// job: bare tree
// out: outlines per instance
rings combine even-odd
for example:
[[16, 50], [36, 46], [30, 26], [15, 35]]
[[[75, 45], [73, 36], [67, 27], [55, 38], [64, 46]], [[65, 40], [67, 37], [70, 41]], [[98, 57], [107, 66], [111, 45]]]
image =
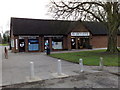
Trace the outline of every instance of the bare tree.
[[79, 0], [72, 0], [68, 1], [68, 0], [66, 1], [62, 1], [58, 2], [52, 1], [49, 7], [49, 11], [53, 13], [52, 14], [56, 19], [60, 18], [65, 19], [71, 19], [71, 18], [75, 20], [88, 21], [93, 21], [102, 22], [105, 26], [106, 24], [106, 26], [108, 30], [107, 33], [108, 31], [108, 42], [107, 51], [113, 53], [118, 52], [117, 45], [117, 36], [118, 30], [120, 23], [120, 2], [116, 1], [117, 2], [103, 2], [99, 1], [95, 2], [82, 2]]

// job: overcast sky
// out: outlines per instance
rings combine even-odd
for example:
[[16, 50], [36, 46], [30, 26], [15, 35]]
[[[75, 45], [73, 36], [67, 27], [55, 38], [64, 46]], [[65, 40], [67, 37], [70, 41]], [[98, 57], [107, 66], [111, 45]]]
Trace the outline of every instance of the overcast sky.
[[3, 31], [8, 30], [9, 30], [9, 27], [10, 17], [17, 17], [26, 18], [30, 18], [45, 19], [52, 19], [52, 16], [48, 15], [47, 16], [48, 9], [46, 5], [48, 5], [50, 2], [50, 0], [0, 0], [0, 33], [3, 29]]
[[[48, 8], [47, 6], [50, 2], [50, 0], [0, 0], [0, 34], [1, 32], [2, 31], [9, 30], [10, 21], [10, 17], [14, 17], [29, 18], [44, 19], [53, 19], [52, 16], [48, 15], [47, 16]], [[60, 0], [53, 0], [56, 1], [62, 1]], [[63, 0], [66, 1], [68, 0]], [[83, 1], [85, 0], [81, 0]]]

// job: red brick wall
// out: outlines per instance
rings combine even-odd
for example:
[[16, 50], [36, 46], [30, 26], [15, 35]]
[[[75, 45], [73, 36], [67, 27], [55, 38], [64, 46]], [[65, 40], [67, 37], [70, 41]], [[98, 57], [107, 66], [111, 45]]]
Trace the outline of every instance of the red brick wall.
[[107, 36], [92, 36], [91, 40], [90, 38], [90, 43], [93, 47], [94, 48], [106, 48], [107, 46]]
[[[91, 38], [90, 43], [94, 48], [103, 48], [107, 47], [107, 43], [108, 39], [107, 41], [107, 36], [92, 36], [92, 40]], [[120, 46], [120, 36], [118, 36], [117, 44], [119, 48]]]
[[67, 45], [67, 36], [63, 36], [63, 49], [67, 49], [68, 48]]
[[71, 38], [70, 33], [67, 37], [67, 49], [70, 50], [71, 50]]

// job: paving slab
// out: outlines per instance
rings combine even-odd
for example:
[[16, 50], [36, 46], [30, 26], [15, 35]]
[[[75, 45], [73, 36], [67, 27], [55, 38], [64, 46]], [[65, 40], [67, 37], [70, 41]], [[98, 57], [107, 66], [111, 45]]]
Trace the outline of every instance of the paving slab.
[[[5, 60], [3, 56], [2, 65], [2, 84], [5, 85], [17, 84], [18, 83], [28, 82], [28, 77], [30, 77], [30, 63], [31, 61], [34, 62], [35, 76], [36, 77], [38, 77], [38, 80], [43, 80], [53, 78], [57, 78], [53, 76], [53, 73], [57, 73], [57, 59], [53, 58], [50, 57], [44, 54], [38, 53], [9, 53], [9, 57], [10, 58], [6, 59]], [[62, 62], [63, 71], [66, 75], [70, 74], [68, 75], [77, 75], [77, 73], [73, 72], [71, 71], [73, 70], [69, 70], [67, 69], [65, 70], [64, 68], [69, 68], [70, 66], [70, 69], [72, 65], [74, 67], [77, 65], [69, 62], [63, 61]]]

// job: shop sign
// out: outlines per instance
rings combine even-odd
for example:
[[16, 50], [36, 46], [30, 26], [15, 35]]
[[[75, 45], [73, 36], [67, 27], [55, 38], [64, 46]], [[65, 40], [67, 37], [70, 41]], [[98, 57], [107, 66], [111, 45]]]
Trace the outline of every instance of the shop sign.
[[63, 37], [63, 35], [46, 35], [43, 37]]
[[19, 39], [25, 39], [23, 38], [28, 37], [28, 39], [35, 39], [40, 36], [19, 36]]
[[28, 39], [37, 39], [37, 36], [29, 36]]
[[71, 32], [71, 36], [90, 36], [90, 33], [88, 32]]

